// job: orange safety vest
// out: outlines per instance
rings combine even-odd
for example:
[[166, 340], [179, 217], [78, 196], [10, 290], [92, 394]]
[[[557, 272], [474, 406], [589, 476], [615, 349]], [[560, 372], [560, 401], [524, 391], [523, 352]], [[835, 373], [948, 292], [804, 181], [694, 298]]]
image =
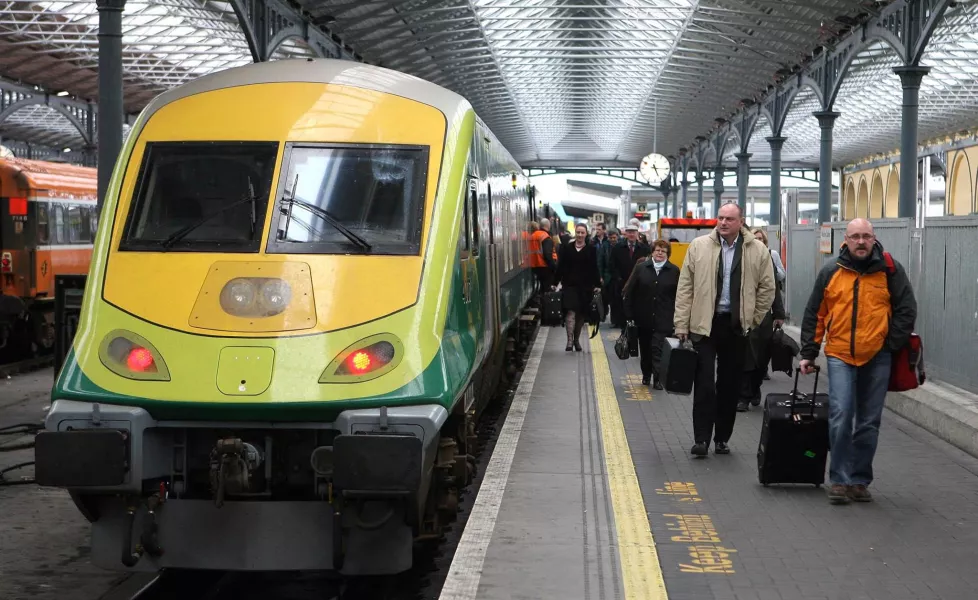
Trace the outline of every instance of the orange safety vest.
[[549, 238], [549, 234], [545, 231], [541, 230], [537, 230], [532, 235], [529, 242], [530, 260], [530, 264], [531, 268], [539, 268], [547, 266], [546, 262], [543, 257], [542, 245], [542, 241]]

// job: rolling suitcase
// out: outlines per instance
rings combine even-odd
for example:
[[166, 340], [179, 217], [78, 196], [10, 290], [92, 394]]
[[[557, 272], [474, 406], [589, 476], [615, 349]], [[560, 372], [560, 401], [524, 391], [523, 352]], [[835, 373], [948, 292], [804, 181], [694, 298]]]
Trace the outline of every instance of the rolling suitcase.
[[759, 482], [766, 486], [773, 483], [805, 483], [819, 486], [824, 483], [826, 462], [829, 446], [829, 433], [828, 426], [829, 404], [828, 394], [817, 394], [817, 386], [820, 369], [815, 366], [815, 384], [811, 394], [798, 393], [798, 376], [802, 370], [796, 368], [794, 387], [790, 393], [769, 393], [765, 400], [762, 428], [757, 456]]
[[545, 293], [543, 307], [543, 324], [550, 326], [559, 326], [562, 322], [562, 295], [560, 291], [550, 291]]
[[697, 362], [697, 353], [688, 340], [683, 345], [677, 338], [666, 338], [662, 346], [660, 364], [661, 372], [659, 379], [665, 390], [670, 393], [688, 395], [692, 393], [695, 378]]

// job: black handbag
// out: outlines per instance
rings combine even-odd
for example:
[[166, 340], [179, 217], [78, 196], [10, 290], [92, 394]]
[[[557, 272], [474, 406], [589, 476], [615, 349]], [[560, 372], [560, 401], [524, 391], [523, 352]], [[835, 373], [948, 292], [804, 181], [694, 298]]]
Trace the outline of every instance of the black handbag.
[[604, 311], [603, 301], [601, 291], [594, 293], [589, 309], [588, 319], [587, 321], [593, 328], [589, 339], [594, 339], [598, 333], [600, 323], [603, 319]]
[[615, 353], [618, 358], [622, 360], [627, 360], [630, 356], [627, 329], [622, 331], [614, 346]]

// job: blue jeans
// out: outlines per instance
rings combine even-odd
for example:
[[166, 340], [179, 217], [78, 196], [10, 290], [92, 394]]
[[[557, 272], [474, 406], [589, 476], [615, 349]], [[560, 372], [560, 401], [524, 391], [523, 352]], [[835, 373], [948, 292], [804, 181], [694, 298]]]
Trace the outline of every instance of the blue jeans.
[[883, 349], [871, 361], [860, 367], [850, 365], [835, 357], [827, 357], [829, 384], [829, 430], [830, 452], [829, 480], [832, 484], [855, 485], [869, 485], [873, 479], [872, 463], [876, 452], [880, 425], [891, 368], [891, 354]]

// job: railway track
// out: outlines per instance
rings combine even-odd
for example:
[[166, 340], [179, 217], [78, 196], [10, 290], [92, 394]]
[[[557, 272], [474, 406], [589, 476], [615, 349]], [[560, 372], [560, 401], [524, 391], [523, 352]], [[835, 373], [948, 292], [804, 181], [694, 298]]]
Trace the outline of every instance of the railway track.
[[19, 374], [25, 373], [52, 366], [54, 362], [54, 355], [46, 355], [12, 362], [0, 363], [0, 379], [4, 379]]
[[[417, 543], [412, 570], [394, 576], [350, 578], [331, 572], [284, 572], [262, 573], [179, 570], [164, 570], [154, 576], [145, 574], [133, 575], [99, 600], [267, 600], [271, 598], [278, 600], [437, 600], [451, 564], [461, 534], [482, 482], [482, 475], [494, 448], [498, 433], [502, 428], [521, 375], [521, 369], [484, 409], [477, 424], [476, 473], [471, 484], [461, 491], [460, 510], [457, 520], [449, 526], [441, 540]], [[525, 349], [519, 353], [519, 364], [524, 365], [538, 328], [534, 326]]]

